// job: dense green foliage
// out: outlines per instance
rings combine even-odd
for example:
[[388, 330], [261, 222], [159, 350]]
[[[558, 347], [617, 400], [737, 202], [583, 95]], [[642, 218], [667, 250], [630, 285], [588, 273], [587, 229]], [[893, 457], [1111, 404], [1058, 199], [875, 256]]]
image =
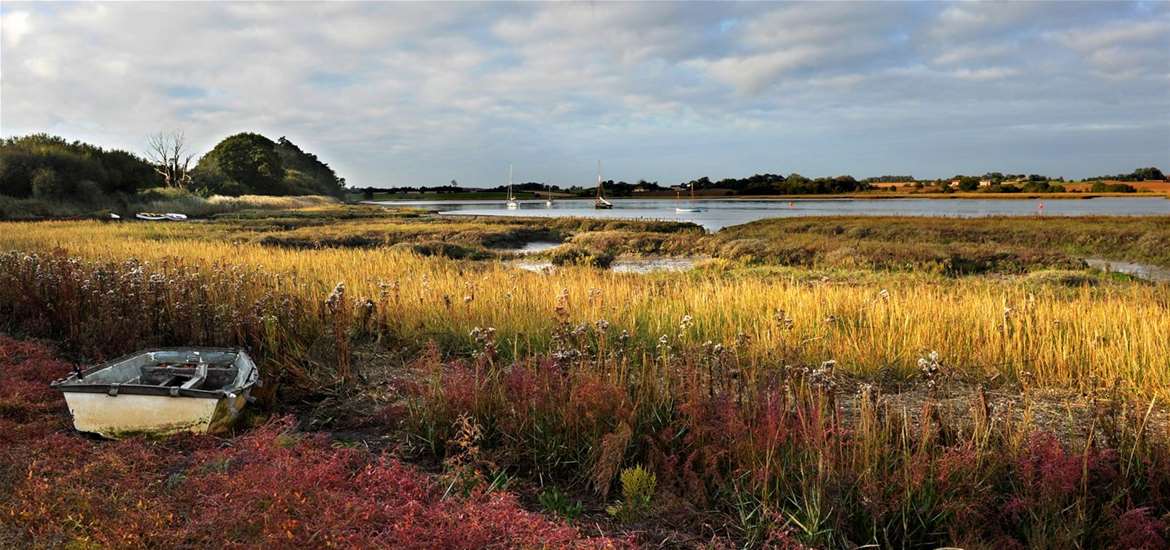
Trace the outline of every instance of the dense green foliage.
[[244, 132], [227, 137], [202, 158], [193, 173], [196, 188], [212, 193], [227, 195], [260, 194], [269, 195], [298, 195], [311, 194], [338, 195], [342, 193], [343, 180], [337, 177], [334, 171], [311, 154], [305, 152], [284, 137], [275, 142], [259, 134]]
[[852, 176], [825, 177], [810, 179], [794, 172], [786, 177], [778, 174], [758, 174], [745, 178], [727, 178], [713, 183], [707, 176], [683, 184], [684, 189], [693, 187], [697, 190], [710, 189], [729, 189], [738, 194], [751, 195], [848, 193], [869, 190], [869, 184], [855, 180]]
[[133, 193], [139, 190], [162, 185], [162, 180], [147, 161], [131, 153], [120, 150], [107, 150], [77, 141], [68, 142], [63, 138], [42, 133], [0, 140], [0, 194], [18, 198], [34, 197], [54, 200], [68, 198], [90, 200], [103, 194], [120, 193]]
[[[282, 136], [276, 143], [258, 134], [237, 134], [226, 139], [202, 159], [194, 173], [197, 177], [192, 188], [162, 189], [166, 183], [149, 160], [130, 152], [100, 147], [43, 133], [0, 140], [0, 219], [21, 218], [28, 219], [99, 214], [105, 216], [106, 211], [128, 213], [142, 208], [169, 207], [182, 212], [181, 205], [156, 203], [177, 199], [199, 202], [208, 195], [341, 195], [344, 181], [314, 155], [306, 152]], [[170, 194], [157, 196], [161, 190]]]
[[1123, 183], [1108, 183], [1100, 181], [1095, 181], [1092, 186], [1090, 191], [1095, 192], [1105, 192], [1128, 193], [1136, 192], [1136, 188], [1131, 185]]
[[1128, 174], [1123, 174], [1108, 176], [1102, 176], [1094, 179], [1108, 180], [1131, 181], [1165, 180], [1169, 178], [1159, 169], [1155, 167], [1146, 167], [1137, 169]]

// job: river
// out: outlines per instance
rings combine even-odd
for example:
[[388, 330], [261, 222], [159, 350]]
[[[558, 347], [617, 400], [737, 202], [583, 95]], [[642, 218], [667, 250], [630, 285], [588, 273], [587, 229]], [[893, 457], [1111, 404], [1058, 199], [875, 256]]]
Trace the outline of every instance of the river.
[[[379, 201], [374, 204], [432, 208], [443, 214], [544, 217], [583, 217], [621, 219], [646, 219], [693, 222], [712, 231], [765, 218], [815, 216], [923, 216], [946, 217], [1035, 216], [1111, 216], [1170, 215], [1170, 201], [1163, 196], [1141, 197], [1103, 197], [1087, 199], [1032, 199], [854, 198], [796, 199], [700, 199], [696, 200], [642, 199], [613, 199], [614, 208], [610, 210], [593, 209], [591, 199], [556, 200], [550, 208], [543, 200], [521, 201], [518, 209], [507, 209], [502, 200], [456, 201]], [[698, 208], [700, 212], [676, 212], [676, 208]]]

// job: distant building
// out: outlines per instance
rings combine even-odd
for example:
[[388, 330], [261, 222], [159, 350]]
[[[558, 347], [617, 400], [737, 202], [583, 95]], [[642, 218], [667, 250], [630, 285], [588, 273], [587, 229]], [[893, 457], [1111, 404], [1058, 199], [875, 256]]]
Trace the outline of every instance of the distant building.
[[951, 189], [958, 189], [960, 185], [960, 180], [956, 179], [951, 181], [950, 181], [947, 187]]
[[992, 180], [987, 179], [984, 179], [979, 181], [979, 186], [980, 188], [989, 187], [993, 184]]

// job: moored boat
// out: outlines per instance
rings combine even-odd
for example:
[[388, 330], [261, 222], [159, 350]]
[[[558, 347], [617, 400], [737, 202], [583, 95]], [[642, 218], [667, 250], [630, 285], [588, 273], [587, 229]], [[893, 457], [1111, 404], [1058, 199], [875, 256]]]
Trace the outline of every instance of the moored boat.
[[62, 391], [77, 430], [114, 438], [134, 433], [166, 434], [179, 432], [214, 433], [227, 429], [247, 404], [252, 388], [258, 383], [259, 373], [252, 359], [241, 349], [184, 347], [145, 350], [83, 370], [79, 369], [69, 376], [53, 382], [52, 387]]
[[509, 168], [508, 195], [506, 203], [506, 208], [511, 209], [518, 209], [519, 204], [515, 197], [513, 193], [512, 172], [512, 166], [510, 163]]
[[[694, 206], [693, 204], [695, 199], [694, 192], [694, 184], [692, 183], [689, 185], [690, 189], [690, 205], [686, 207], [676, 207], [675, 210], [678, 213], [691, 213], [702, 212], [702, 209]], [[678, 193], [676, 189], [676, 201], [678, 198]]]
[[598, 161], [598, 174], [596, 195], [594, 203], [595, 209], [612, 209], [614, 205], [604, 197], [603, 185], [601, 173], [601, 161]]

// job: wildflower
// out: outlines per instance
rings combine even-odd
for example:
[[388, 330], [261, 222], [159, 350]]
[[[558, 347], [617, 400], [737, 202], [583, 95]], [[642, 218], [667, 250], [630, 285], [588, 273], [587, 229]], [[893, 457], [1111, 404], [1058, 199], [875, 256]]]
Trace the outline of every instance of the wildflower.
[[879, 293], [879, 298], [884, 301], [888, 301], [890, 297], [890, 292], [886, 289], [882, 289]]
[[874, 396], [876, 392], [876, 387], [872, 384], [867, 383], [863, 383], [859, 385], [857, 393], [858, 397], [863, 400], [871, 400]]
[[774, 318], [777, 324], [782, 328], [786, 330], [791, 330], [794, 326], [794, 322], [787, 314], [785, 310], [781, 309], [777, 309], [774, 315]]
[[751, 336], [741, 331], [736, 334], [736, 347], [739, 348], [745, 347], [749, 345], [751, 340]]
[[345, 287], [344, 283], [337, 283], [337, 284], [324, 303], [330, 310], [335, 312], [344, 298], [345, 294]]
[[925, 357], [920, 357], [917, 363], [922, 377], [926, 382], [928, 390], [933, 393], [938, 389], [943, 373], [943, 364], [937, 351], [932, 351]]
[[605, 332], [609, 327], [609, 322], [604, 319], [600, 319], [595, 322], [598, 332]]
[[490, 359], [495, 357], [496, 351], [496, 329], [493, 327], [487, 327], [483, 328], [476, 326], [470, 333], [471, 338], [475, 341], [477, 347], [481, 350], [480, 354]]
[[688, 314], [683, 316], [680, 322], [679, 327], [680, 331], [684, 331], [693, 325], [694, 323], [693, 317]]
[[828, 360], [821, 363], [819, 367], [812, 370], [807, 377], [810, 386], [817, 389], [827, 390], [831, 390], [836, 387], [835, 374], [836, 360]]

